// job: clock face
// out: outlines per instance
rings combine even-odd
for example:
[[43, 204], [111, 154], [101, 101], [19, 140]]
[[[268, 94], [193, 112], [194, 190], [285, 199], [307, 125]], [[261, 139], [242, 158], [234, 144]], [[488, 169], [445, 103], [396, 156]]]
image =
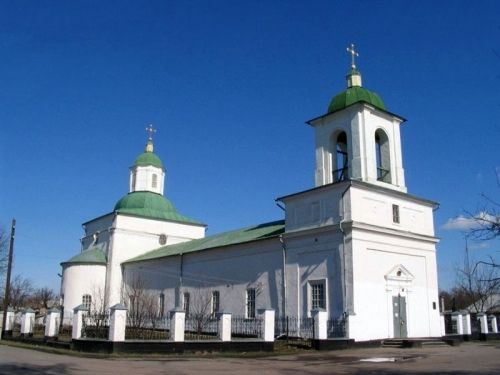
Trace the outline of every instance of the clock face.
[[165, 245], [167, 240], [167, 236], [165, 234], [161, 234], [159, 237], [159, 244], [161, 245]]

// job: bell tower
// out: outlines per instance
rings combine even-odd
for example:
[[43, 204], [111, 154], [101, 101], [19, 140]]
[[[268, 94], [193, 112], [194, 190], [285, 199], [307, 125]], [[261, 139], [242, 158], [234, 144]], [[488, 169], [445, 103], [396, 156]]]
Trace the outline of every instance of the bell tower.
[[401, 191], [406, 192], [401, 145], [400, 126], [406, 119], [388, 111], [379, 95], [362, 87], [361, 73], [357, 70], [355, 58], [359, 56], [352, 43], [346, 50], [351, 56], [351, 65], [346, 77], [347, 89], [333, 97], [328, 108], [327, 113], [308, 122], [315, 130], [316, 165], [315, 178], [315, 187], [350, 179], [363, 181]]

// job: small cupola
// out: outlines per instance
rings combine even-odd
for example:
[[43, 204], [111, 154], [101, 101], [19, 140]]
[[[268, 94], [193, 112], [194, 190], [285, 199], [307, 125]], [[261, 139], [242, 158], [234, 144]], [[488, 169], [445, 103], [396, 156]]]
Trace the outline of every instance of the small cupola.
[[147, 191], [163, 195], [164, 191], [164, 186], [165, 170], [162, 162], [158, 156], [154, 152], [154, 147], [152, 135], [157, 131], [150, 124], [146, 129], [148, 137], [144, 152], [136, 158], [130, 170], [129, 192], [143, 191]]
[[347, 48], [347, 52], [351, 55], [351, 66], [346, 76], [347, 86], [346, 90], [334, 96], [331, 101], [328, 108], [328, 113], [336, 112], [358, 102], [363, 102], [382, 110], [386, 110], [385, 104], [377, 93], [368, 90], [362, 86], [362, 79], [360, 71], [357, 68], [355, 62], [355, 57], [359, 57], [359, 53], [355, 51], [353, 43]]

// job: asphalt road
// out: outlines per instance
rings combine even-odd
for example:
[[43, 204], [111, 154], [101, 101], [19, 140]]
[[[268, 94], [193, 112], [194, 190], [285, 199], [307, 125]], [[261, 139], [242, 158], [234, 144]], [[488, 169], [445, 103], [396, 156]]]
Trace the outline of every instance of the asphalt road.
[[[223, 374], [227, 373], [244, 374], [379, 374], [500, 374], [500, 342], [494, 343], [465, 343], [460, 346], [417, 349], [388, 349], [382, 348], [321, 352], [307, 352], [296, 355], [278, 356], [258, 358], [232, 358], [200, 354], [196, 355], [170, 355], [161, 357], [135, 358], [87, 358], [49, 353], [4, 345], [0, 345], [0, 374], [11, 375], [108, 374], [112, 375], [189, 374]], [[374, 360], [374, 358], [388, 358], [390, 362], [368, 362], [360, 360]]]

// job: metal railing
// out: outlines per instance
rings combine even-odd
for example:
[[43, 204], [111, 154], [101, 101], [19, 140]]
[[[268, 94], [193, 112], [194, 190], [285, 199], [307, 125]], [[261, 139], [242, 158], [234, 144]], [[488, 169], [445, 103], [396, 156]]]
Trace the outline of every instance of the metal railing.
[[212, 315], [204, 314], [192, 314], [187, 316], [185, 320], [185, 340], [216, 340], [218, 337], [218, 319]]
[[231, 316], [231, 336], [234, 338], [262, 338], [262, 329], [263, 319], [258, 317], [254, 318], [249, 318], [238, 316]]
[[82, 338], [92, 338], [107, 339], [109, 334], [109, 313], [92, 313], [84, 315], [82, 322]]
[[390, 170], [385, 169], [380, 167], [377, 167], [377, 180], [380, 181], [386, 182], [390, 182]]
[[341, 317], [339, 318], [330, 318], [327, 322], [327, 337], [330, 338], [342, 338], [346, 336], [346, 323], [345, 318]]
[[312, 339], [315, 337], [314, 328], [314, 319], [309, 317], [301, 317], [301, 318], [290, 316], [280, 317], [275, 318], [275, 337], [283, 336], [287, 338]]
[[333, 182], [337, 182], [344, 181], [348, 179], [348, 167], [344, 167], [344, 168], [337, 169], [332, 172], [333, 176]]
[[147, 322], [143, 322], [143, 324], [131, 324], [131, 322], [127, 322], [125, 333], [125, 340], [168, 340], [170, 336], [170, 320], [166, 318], [162, 317], [155, 317], [153, 318], [149, 318]]

